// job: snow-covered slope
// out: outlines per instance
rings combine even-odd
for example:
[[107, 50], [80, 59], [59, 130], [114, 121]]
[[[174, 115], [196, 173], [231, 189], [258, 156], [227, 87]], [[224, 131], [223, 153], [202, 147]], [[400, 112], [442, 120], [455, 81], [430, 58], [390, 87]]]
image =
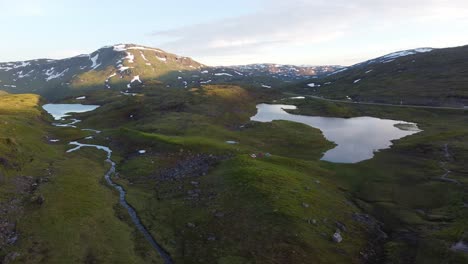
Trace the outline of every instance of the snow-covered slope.
[[394, 52], [380, 57], [359, 63], [349, 67], [337, 69], [337, 70], [330, 73], [327, 75], [332, 75], [343, 72], [347, 70], [352, 69], [356, 67], [360, 67], [369, 65], [374, 64], [385, 63], [389, 63], [395, 61], [396, 59], [408, 56], [413, 55], [424, 53], [431, 52], [435, 49], [432, 48], [418, 48], [414, 49], [406, 50]]
[[167, 87], [187, 88], [210, 84], [232, 84], [247, 85], [264, 89], [279, 88], [286, 83], [315, 77], [333, 72], [341, 66], [304, 66], [269, 64], [259, 64], [223, 67], [208, 67], [187, 57], [180, 56], [166, 52], [160, 49], [131, 44], [120, 44], [101, 48], [90, 54], [86, 54], [60, 60], [53, 60], [45, 59], [17, 62], [0, 63], [0, 89], [12, 93], [36, 93], [53, 100], [71, 96], [80, 96], [91, 90], [104, 89], [115, 89], [127, 95], [133, 95], [136, 89], [151, 81], [158, 83]]
[[233, 69], [245, 75], [252, 76], [260, 76], [264, 75], [273, 76], [276, 78], [289, 81], [298, 80], [319, 76], [333, 72], [344, 67], [341, 66], [334, 65], [316, 66], [308, 66], [304, 65], [300, 66], [294, 65], [272, 64], [251, 64], [247, 65], [228, 66], [227, 68]]
[[51, 99], [56, 99], [75, 92], [80, 93], [84, 90], [100, 88], [108, 88], [125, 89], [134, 84], [136, 75], [143, 79], [155, 79], [172, 71], [177, 71], [181, 70], [188, 71], [200, 69], [205, 66], [189, 58], [169, 53], [159, 49], [152, 48], [129, 44], [121, 44], [113, 46], [104, 47], [92, 53], [60, 60], [53, 60], [45, 59], [17, 62], [0, 63], [0, 90], [5, 90], [12, 93], [22, 93], [29, 92], [41, 94]]

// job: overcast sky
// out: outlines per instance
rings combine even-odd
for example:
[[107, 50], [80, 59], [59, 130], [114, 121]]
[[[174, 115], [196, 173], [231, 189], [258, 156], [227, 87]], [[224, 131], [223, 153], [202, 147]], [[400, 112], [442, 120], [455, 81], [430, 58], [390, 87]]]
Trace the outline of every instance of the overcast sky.
[[209, 65], [224, 65], [268, 62], [277, 63], [321, 65], [326, 64], [348, 65], [398, 50], [422, 47], [448, 47], [468, 44], [468, 0], [462, 0], [239, 0], [233, 1], [199, 0], [176, 0], [168, 1], [146, 0], [134, 0], [130, 1], [106, 0], [93, 1], [89, 0], [18, 0], [12, 1], [0, 0], [0, 61], [8, 61], [41, 58], [62, 58], [91, 52], [103, 46], [121, 43], [133, 43], [161, 48], [171, 52], [190, 57]]

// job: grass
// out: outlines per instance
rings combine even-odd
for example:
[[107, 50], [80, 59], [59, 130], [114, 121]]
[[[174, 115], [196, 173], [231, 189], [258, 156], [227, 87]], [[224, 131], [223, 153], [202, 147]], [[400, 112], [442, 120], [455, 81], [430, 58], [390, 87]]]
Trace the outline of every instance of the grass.
[[[200, 90], [196, 88], [189, 93], [158, 91], [125, 105], [126, 109], [140, 103], [139, 110], [133, 120], [122, 122], [122, 129], [111, 132], [118, 159], [121, 182], [129, 190], [129, 198], [153, 233], [177, 260], [192, 263], [206, 262], [208, 256], [223, 261], [235, 261], [248, 263], [295, 262], [308, 258], [313, 263], [325, 263], [333, 258], [334, 263], [359, 262], [357, 251], [364, 249], [367, 234], [360, 225], [349, 221], [351, 212], [365, 211], [384, 223], [384, 228], [391, 238], [383, 246], [386, 251], [385, 259], [421, 263], [433, 259], [438, 260], [449, 259], [451, 263], [462, 263], [464, 256], [448, 251], [450, 244], [460, 239], [466, 231], [463, 227], [466, 222], [466, 212], [459, 210], [465, 198], [465, 189], [435, 180], [444, 173], [439, 163], [443, 158], [443, 145], [449, 144], [453, 158], [449, 165], [454, 172], [449, 176], [463, 182], [464, 165], [467, 129], [463, 125], [467, 119], [458, 111], [351, 105], [312, 100], [293, 100], [284, 102], [298, 105], [299, 109], [291, 112], [303, 114], [340, 117], [371, 116], [417, 122], [424, 132], [398, 141], [391, 149], [379, 152], [374, 159], [354, 165], [335, 164], [317, 161], [325, 151], [334, 145], [326, 141], [318, 130], [299, 124], [283, 121], [268, 123], [249, 122], [247, 118], [255, 113], [250, 106], [266, 99], [229, 87], [211, 86]], [[172, 168], [198, 154], [228, 155], [230, 159], [221, 161], [203, 176], [166, 182], [158, 179], [159, 172]], [[334, 228], [334, 221], [343, 221], [356, 230], [351, 237], [351, 245], [337, 247], [331, 243], [329, 237]], [[304, 188], [315, 181], [307, 181], [310, 177], [329, 184], [311, 200]], [[303, 220], [314, 216], [318, 219], [333, 219], [331, 223], [321, 225], [309, 236], [310, 223]], [[263, 160], [252, 160], [248, 154], [272, 152], [274, 158]], [[299, 200], [314, 201], [311, 215], [302, 211]], [[201, 198], [194, 203], [187, 192], [201, 188]], [[251, 234], [252, 239], [241, 244], [232, 242], [240, 238], [237, 234]], [[102, 109], [101, 117], [108, 114], [117, 115], [120, 111], [108, 105], [109, 109]], [[349, 198], [359, 207], [349, 211], [342, 207]], [[406, 231], [418, 242], [414, 245], [403, 235]], [[137, 155], [138, 148], [149, 150], [146, 156]], [[226, 145], [225, 140], [236, 140], [238, 145]], [[234, 217], [234, 211], [241, 216], [229, 220], [226, 211]], [[298, 238], [280, 235], [301, 233]], [[224, 212], [225, 217], [212, 216], [219, 211]], [[305, 162], [309, 169], [297, 171]], [[334, 251], [339, 250], [345, 256], [337, 257]], [[216, 242], [208, 241], [209, 236], [216, 236]], [[324, 208], [329, 208], [330, 214], [323, 215]], [[195, 230], [186, 226], [190, 223], [195, 224]], [[197, 188], [192, 185], [192, 181], [199, 182]], [[285, 253], [294, 251], [298, 255]]]
[[[357, 65], [343, 72], [331, 75], [320, 79], [316, 79], [289, 87], [290, 89], [329, 98], [346, 100], [347, 95], [355, 101], [374, 102], [380, 102], [398, 104], [458, 106], [468, 105], [468, 93], [465, 86], [468, 80], [466, 76], [466, 57], [468, 46], [440, 49], [425, 53], [402, 57], [387, 63], [376, 62], [376, 63]], [[312, 82], [323, 85], [319, 88], [301, 88]], [[355, 83], [358, 79], [362, 80]]]
[[[204, 263], [216, 260], [220, 262], [227, 258], [234, 258], [243, 263], [299, 262], [304, 259], [308, 259], [313, 263], [324, 263], [332, 260], [336, 263], [357, 262], [357, 250], [364, 245], [364, 237], [359, 235], [360, 229], [358, 224], [347, 219], [354, 209], [345, 202], [344, 197], [336, 193], [334, 185], [327, 183], [326, 176], [329, 172], [316, 169], [316, 164], [275, 157], [263, 160], [254, 160], [246, 155], [242, 155], [222, 163], [205, 176], [174, 183], [161, 183], [148, 190], [150, 182], [140, 181], [127, 187], [129, 191], [129, 200], [137, 208], [155, 236], [167, 247], [177, 262], [186, 263]], [[336, 246], [329, 240], [336, 228], [334, 221], [344, 221], [352, 234], [340, 247], [345, 255], [335, 255]], [[194, 201], [187, 200], [186, 192], [193, 188], [190, 182], [194, 180], [199, 181], [197, 188], [201, 189], [200, 200]], [[178, 185], [183, 187], [182, 192], [172, 191]], [[308, 223], [308, 219], [319, 221], [316, 225]], [[127, 177], [142, 177], [129, 172]], [[310, 204], [310, 208], [303, 208], [302, 203]], [[128, 171], [123, 164], [122, 172]], [[216, 241], [208, 240], [212, 235]], [[157, 188], [158, 196], [153, 189]], [[193, 229], [188, 223], [194, 224]], [[322, 180], [319, 185], [316, 180]], [[217, 212], [222, 214], [216, 217]]]
[[[91, 93], [87, 100], [105, 105], [93, 112], [76, 115], [84, 121], [78, 126], [103, 130], [92, 142], [110, 146], [117, 165], [116, 181], [127, 189], [129, 203], [136, 209], [144, 224], [177, 263], [362, 263], [362, 253], [371, 243], [374, 250], [382, 246], [384, 253], [381, 263], [466, 263], [466, 256], [449, 250], [452, 243], [467, 237], [468, 217], [466, 183], [468, 148], [467, 116], [459, 111], [402, 108], [334, 103], [309, 99], [284, 101], [298, 106], [297, 114], [346, 117], [369, 116], [416, 122], [424, 132], [394, 142], [392, 148], [378, 152], [373, 159], [356, 164], [334, 164], [318, 160], [323, 153], [335, 145], [324, 138], [319, 130], [300, 124], [284, 121], [265, 123], [250, 122], [249, 117], [255, 114], [255, 104], [276, 99], [276, 95], [241, 87], [218, 85], [185, 90], [164, 89], [159, 86], [142, 88], [143, 95], [136, 97], [121, 96], [111, 91]], [[46, 200], [42, 206], [26, 203], [25, 217], [19, 219], [18, 228], [26, 235], [11, 249], [21, 253], [20, 261], [34, 263], [44, 262], [59, 263], [66, 259], [72, 262], [125, 263], [159, 263], [158, 257], [131, 225], [125, 211], [116, 204], [117, 194], [104, 184], [102, 177], [106, 169], [103, 153], [89, 148], [65, 155], [65, 142], [83, 138], [90, 133], [77, 130], [49, 127], [37, 106], [39, 98], [32, 96], [18, 111], [0, 116], [2, 121], [13, 122], [14, 126], [1, 127], [4, 131], [0, 151], [14, 166], [4, 172], [8, 179], [22, 175], [42, 176], [42, 171], [54, 169], [50, 182], [41, 186], [39, 192]], [[374, 243], [366, 225], [353, 219], [354, 213], [368, 213], [382, 222], [389, 238], [384, 244]], [[447, 161], [447, 166], [452, 172], [449, 177], [458, 181], [460, 185], [439, 181], [444, 172], [440, 161]], [[332, 243], [331, 237], [338, 227], [337, 222], [346, 225], [341, 244]], [[8, 183], [0, 187], [4, 201], [13, 195]], [[46, 139], [53, 136], [61, 138], [63, 143], [50, 145]], [[449, 147], [450, 158], [445, 158], [444, 145]], [[20, 96], [9, 103], [13, 105], [25, 98]], [[137, 152], [143, 149], [147, 151], [143, 156]], [[228, 139], [239, 144], [227, 144]]]
[[[6, 256], [11, 257], [12, 251], [17, 253], [14, 263], [138, 263], [159, 262], [158, 257], [148, 246], [124, 217], [118, 217], [118, 195], [103, 183], [103, 177], [106, 167], [103, 161], [105, 156], [93, 150], [85, 150], [72, 154], [65, 154], [67, 141], [82, 138], [88, 134], [78, 130], [55, 128], [50, 125], [50, 119], [44, 116], [39, 106], [41, 100], [35, 95], [1, 95], [0, 100], [0, 122], [5, 125], [0, 126], [0, 155], [2, 162], [0, 169], [0, 205], [2, 209], [2, 220], [15, 224], [15, 231], [18, 238], [16, 243], [3, 245], [0, 250], [0, 260], [3, 261]], [[50, 144], [47, 140], [58, 137], [65, 143]], [[32, 185], [35, 181], [40, 183], [36, 189]], [[38, 203], [38, 196], [44, 202]]]
[[[268, 123], [249, 122], [249, 118], [255, 113], [255, 104], [268, 98], [264, 94], [234, 86], [208, 86], [183, 92], [178, 90], [154, 89], [139, 98], [125, 98], [111, 103], [97, 110], [99, 117], [83, 114], [83, 126], [105, 129], [103, 137], [109, 137], [114, 159], [118, 162], [119, 181], [127, 190], [129, 203], [136, 208], [144, 223], [156, 238], [178, 263], [296, 263], [308, 258], [311, 263], [359, 263], [359, 250], [365, 248], [367, 235], [361, 224], [351, 220], [351, 214], [360, 210], [348, 203], [346, 195], [337, 189], [336, 183], [327, 180], [334, 172], [322, 169], [318, 160], [325, 151], [333, 147], [332, 143], [326, 141], [320, 131], [304, 125], [283, 121]], [[331, 240], [331, 236], [336, 230], [336, 221], [345, 223], [348, 229], [344, 244], [336, 245]], [[172, 171], [179, 166], [183, 169], [189, 168], [181, 179], [163, 180], [158, 176], [165, 171]], [[198, 166], [205, 166], [192, 162], [199, 157], [211, 157], [217, 160], [206, 169], [197, 173]], [[253, 153], [271, 153], [272, 157], [255, 159], [249, 156]], [[137, 153], [142, 149], [148, 151], [144, 156]], [[228, 140], [235, 140], [238, 144], [226, 144]]]
[[[28, 255], [19, 261], [30, 263], [37, 261], [44, 261], [51, 263], [145, 263], [144, 259], [135, 252], [135, 238], [136, 232], [132, 226], [118, 219], [113, 206], [116, 201], [116, 195], [105, 184], [102, 179], [105, 169], [100, 161], [106, 158], [95, 151], [85, 150], [86, 155], [90, 158], [82, 158], [80, 154], [69, 154], [71, 157], [63, 161], [58, 161], [56, 165], [58, 177], [42, 188], [41, 192], [46, 202], [41, 208], [30, 215], [18, 226], [24, 233], [36, 238], [21, 242], [21, 246], [44, 252], [44, 256], [33, 255], [31, 260]], [[158, 259], [156, 255], [152, 253], [147, 260]], [[153, 251], [149, 248], [145, 249], [149, 252]], [[84, 172], [83, 168], [87, 168]]]
[[[377, 153], [374, 159], [354, 165], [327, 164], [326, 168], [335, 171], [334, 178], [359, 201], [362, 207], [385, 223], [385, 228], [391, 235], [391, 239], [386, 245], [389, 263], [405, 263], [396, 260], [405, 259], [412, 263], [439, 263], [444, 260], [450, 263], [464, 263], [467, 258], [449, 251], [450, 245], [462, 239], [467, 232], [468, 220], [468, 210], [462, 206], [466, 201], [467, 168], [464, 160], [468, 159], [468, 130], [464, 124], [468, 121], [464, 111], [418, 109], [344, 104], [308, 99], [298, 103], [299, 109], [293, 112], [302, 114], [350, 117], [363, 115], [417, 122], [424, 132], [397, 141], [391, 149]], [[445, 173], [441, 167], [441, 161], [446, 161], [451, 171], [450, 178], [458, 180], [462, 185], [437, 181]], [[447, 160], [444, 156], [443, 147], [448, 144], [451, 158]], [[414, 240], [402, 238], [402, 230], [409, 232]]]

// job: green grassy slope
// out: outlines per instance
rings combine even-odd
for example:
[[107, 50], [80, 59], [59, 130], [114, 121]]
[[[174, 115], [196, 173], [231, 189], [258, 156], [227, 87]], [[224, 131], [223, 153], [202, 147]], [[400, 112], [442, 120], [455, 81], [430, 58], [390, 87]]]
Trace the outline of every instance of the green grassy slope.
[[[39, 108], [40, 101], [38, 95], [1, 95], [0, 100], [0, 141], [0, 224], [0, 262], [11, 263], [142, 263], [158, 260], [158, 255], [145, 253], [151, 252], [144, 243], [138, 247], [139, 238], [133, 226], [118, 218], [117, 195], [103, 183], [103, 177], [105, 170], [103, 154], [92, 151], [66, 155], [66, 140], [78, 139], [86, 135], [78, 130], [53, 128]], [[58, 137], [64, 142], [52, 144], [48, 140]], [[137, 252], [139, 247], [146, 249], [144, 255]]]
[[[338, 189], [335, 182], [328, 179], [334, 172], [322, 168], [318, 160], [324, 151], [334, 146], [326, 141], [320, 131], [303, 125], [282, 121], [263, 124], [248, 121], [255, 112], [255, 104], [276, 95], [232, 86], [207, 86], [188, 91], [150, 88], [143, 97], [125, 97], [104, 106], [93, 113], [82, 114], [82, 126], [103, 129], [104, 133], [95, 141], [108, 143], [114, 151], [113, 157], [118, 163], [118, 182], [128, 190], [128, 201], [137, 209], [144, 223], [177, 263], [360, 263], [360, 252], [366, 249], [367, 233], [365, 225], [352, 219], [352, 214], [361, 212], [357, 207], [349, 203], [345, 194]], [[339, 244], [334, 243], [331, 238], [337, 228], [338, 223], [345, 224], [347, 231], [342, 233], [345, 242]], [[147, 150], [144, 155], [138, 154], [138, 150]], [[260, 155], [256, 160], [251, 154]], [[270, 152], [271, 157], [261, 155]], [[225, 142], [236, 141], [234, 145]], [[89, 99], [99, 100], [96, 96]]]
[[[3, 164], [0, 191], [2, 205], [20, 194], [21, 210], [9, 213], [8, 219], [18, 219], [19, 240], [2, 248], [1, 256], [11, 258], [13, 252], [18, 263], [61, 263], [65, 260], [80, 263], [159, 263], [160, 259], [132, 226], [125, 211], [117, 205], [117, 195], [101, 179], [106, 168], [103, 153], [92, 148], [65, 155], [67, 141], [77, 140], [110, 146], [117, 165], [115, 180], [128, 191], [127, 201], [135, 208], [146, 227], [177, 263], [367, 263], [466, 263], [467, 255], [449, 250], [453, 244], [467, 238], [468, 208], [466, 159], [468, 155], [466, 116], [463, 111], [435, 110], [340, 104], [310, 99], [282, 101], [299, 105], [295, 113], [339, 117], [372, 116], [417, 122], [424, 132], [397, 141], [392, 148], [377, 153], [374, 159], [356, 164], [334, 164], [318, 160], [324, 152], [333, 147], [316, 128], [285, 121], [259, 123], [249, 121], [257, 103], [277, 100], [282, 97], [278, 92], [224, 85], [204, 86], [187, 90], [167, 89], [156, 84], [149, 87], [140, 87], [139, 96], [129, 97], [110, 90], [94, 92], [81, 102], [104, 105], [95, 111], [75, 115], [84, 121], [78, 127], [99, 129], [103, 132], [85, 141], [89, 133], [74, 129], [50, 127], [38, 109], [39, 97], [31, 95], [2, 96], [4, 108], [0, 108], [0, 119], [13, 125], [2, 127], [5, 136], [0, 149]], [[16, 181], [29, 174], [41, 184], [31, 192], [23, 181]], [[332, 242], [332, 236], [339, 228], [344, 241], [340, 243]], [[382, 228], [390, 236], [384, 241], [378, 224], [373, 217], [382, 222]], [[50, 144], [47, 138], [61, 138], [60, 143]], [[442, 177], [447, 169], [452, 171], [446, 178]], [[11, 152], [12, 143], [19, 151]]]
[[[468, 233], [468, 215], [467, 200], [468, 168], [465, 161], [468, 157], [468, 135], [466, 111], [434, 110], [332, 103], [319, 100], [306, 99], [293, 101], [300, 107], [292, 112], [304, 114], [346, 117], [361, 116], [372, 116], [417, 122], [420, 128], [424, 130], [421, 134], [398, 140], [390, 150], [381, 151], [374, 159], [354, 165], [327, 164], [326, 168], [336, 172], [333, 178], [342, 183], [341, 187], [352, 195], [357, 204], [383, 222], [385, 231], [391, 236], [385, 246], [387, 263], [466, 263], [468, 257], [460, 253], [455, 253], [449, 250], [452, 245], [466, 237]], [[441, 178], [445, 173], [445, 168], [451, 171], [445, 180]], [[447, 145], [448, 155], [444, 152]]]
[[[467, 67], [468, 55], [468, 46], [454, 48], [438, 49], [428, 52], [401, 57], [394, 60], [389, 60], [385, 63], [381, 61], [360, 64], [350, 67], [345, 71], [331, 75], [325, 78], [315, 79], [290, 87], [294, 90], [334, 99], [346, 99], [348, 95], [353, 101], [380, 102], [398, 104], [405, 104], [459, 106], [468, 105]], [[306, 88], [308, 83], [314, 83], [322, 87]]]
[[[300, 106], [296, 113], [342, 117], [372, 116], [417, 122], [425, 132], [397, 141], [392, 148], [378, 153], [374, 159], [356, 164], [343, 165], [317, 161], [323, 152], [331, 147], [315, 129], [301, 125], [283, 121], [264, 124], [248, 122], [248, 117], [254, 114], [254, 103], [278, 98], [278, 94], [271, 95], [230, 86], [207, 86], [190, 92], [165, 89], [152, 89], [145, 96], [120, 99], [103, 107], [95, 114], [84, 114], [84, 125], [105, 129], [118, 161], [119, 182], [128, 189], [130, 202], [139, 212], [145, 224], [178, 262], [203, 263], [215, 260], [221, 263], [269, 263], [273, 262], [314, 263], [361, 263], [366, 255], [379, 263], [439, 263], [444, 260], [450, 263], [465, 263], [466, 255], [450, 251], [450, 246], [466, 237], [466, 166], [464, 162], [468, 146], [464, 143], [468, 132], [464, 126], [467, 120], [462, 111], [434, 110], [341, 104], [309, 99], [285, 101]], [[386, 241], [375, 240], [379, 235], [378, 229], [370, 228], [359, 216], [362, 210], [383, 222], [383, 229], [390, 236]], [[331, 242], [330, 236], [337, 227], [336, 222], [344, 223], [348, 231], [342, 234], [346, 241], [338, 245]], [[254, 159], [248, 155], [267, 152], [274, 156]], [[445, 168], [450, 169], [449, 180], [441, 178]], [[450, 157], [445, 157], [444, 146], [448, 146]], [[226, 144], [227, 139], [237, 141], [235, 145]], [[144, 156], [137, 153], [142, 149], [148, 151]], [[242, 238], [244, 243], [235, 243]]]

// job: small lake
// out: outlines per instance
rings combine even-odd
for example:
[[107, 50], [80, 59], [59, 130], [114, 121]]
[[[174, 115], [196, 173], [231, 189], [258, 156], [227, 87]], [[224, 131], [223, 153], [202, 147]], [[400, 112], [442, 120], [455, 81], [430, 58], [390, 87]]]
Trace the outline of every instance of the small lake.
[[69, 116], [70, 113], [81, 113], [85, 112], [92, 111], [101, 106], [97, 105], [93, 105], [73, 104], [47, 104], [43, 106], [43, 109], [53, 116], [55, 120], [59, 120], [65, 117]]
[[341, 118], [335, 118], [315, 116], [294, 115], [286, 112], [282, 109], [298, 109], [293, 105], [279, 105], [259, 104], [257, 107], [257, 114], [251, 118], [252, 121], [265, 122], [271, 122], [275, 120], [286, 120], [301, 123], [320, 129], [323, 133], [326, 139], [337, 144], [335, 148], [326, 152], [322, 158], [322, 160], [338, 163], [355, 163], [373, 158], [375, 152], [380, 150], [389, 148], [392, 144], [391, 140], [396, 140], [414, 134], [421, 132], [418, 128], [416, 124], [403, 121], [390, 120], [371, 117]]

